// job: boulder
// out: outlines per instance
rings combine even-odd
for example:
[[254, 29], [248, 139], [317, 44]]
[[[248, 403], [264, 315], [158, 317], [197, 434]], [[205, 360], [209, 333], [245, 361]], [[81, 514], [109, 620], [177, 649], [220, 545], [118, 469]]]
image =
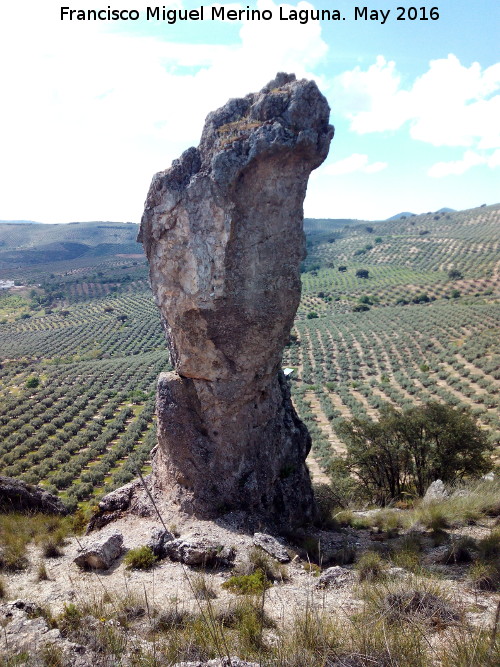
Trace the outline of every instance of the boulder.
[[64, 515], [68, 513], [68, 511], [64, 504], [54, 495], [40, 487], [24, 483], [20, 480], [4, 476], [0, 476], [0, 511], [28, 511]]
[[108, 569], [121, 554], [123, 546], [123, 536], [119, 533], [115, 533], [106, 538], [90, 542], [84, 546], [82, 552], [73, 561], [80, 567], [86, 569]]
[[339, 588], [348, 584], [354, 580], [354, 573], [349, 569], [339, 566], [333, 566], [323, 571], [316, 584], [316, 588]]
[[253, 537], [253, 542], [255, 546], [259, 547], [281, 563], [286, 563], [290, 561], [290, 557], [287, 550], [283, 544], [275, 538], [270, 535], [262, 533], [255, 533]]
[[175, 561], [179, 561], [187, 565], [195, 566], [216, 565], [214, 564], [226, 565], [230, 565], [235, 557], [235, 553], [234, 549], [222, 545], [210, 539], [201, 537], [202, 538], [181, 538], [168, 542], [165, 546], [165, 552], [168, 557]]
[[150, 537], [146, 544], [152, 551], [155, 556], [159, 559], [165, 558], [166, 553], [166, 543], [174, 540], [174, 536], [167, 530], [161, 527], [156, 527], [152, 529]]
[[423, 498], [422, 502], [427, 503], [431, 502], [445, 499], [449, 495], [442, 480], [438, 479], [429, 485]]
[[209, 520], [240, 509], [261, 521], [285, 530], [311, 520], [317, 515], [306, 460], [312, 440], [292, 405], [288, 383], [281, 370], [281, 359], [301, 296], [300, 265], [305, 256], [302, 207], [310, 172], [325, 160], [333, 134], [327, 102], [314, 81], [296, 80], [294, 75], [281, 73], [260, 91], [232, 101], [207, 116], [199, 147], [188, 149], [166, 170], [155, 175], [147, 196], [139, 236], [149, 261], [151, 285], [160, 313], [174, 371], [160, 375], [157, 391], [158, 447], [153, 460], [154, 486], [183, 511]]

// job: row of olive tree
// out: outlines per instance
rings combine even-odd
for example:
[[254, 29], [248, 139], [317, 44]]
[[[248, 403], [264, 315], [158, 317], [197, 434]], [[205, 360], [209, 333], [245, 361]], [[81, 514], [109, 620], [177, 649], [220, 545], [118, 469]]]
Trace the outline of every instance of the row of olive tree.
[[340, 422], [335, 429], [347, 447], [346, 466], [350, 473], [360, 480], [368, 494], [378, 503], [385, 504], [390, 500], [400, 498], [407, 494], [422, 496], [431, 482], [437, 479], [449, 482], [466, 477], [483, 474], [492, 468], [490, 453], [492, 447], [488, 441], [486, 432], [481, 429], [469, 411], [457, 409], [449, 405], [433, 402], [401, 411], [390, 407], [384, 408], [378, 422], [367, 418], [356, 418]]

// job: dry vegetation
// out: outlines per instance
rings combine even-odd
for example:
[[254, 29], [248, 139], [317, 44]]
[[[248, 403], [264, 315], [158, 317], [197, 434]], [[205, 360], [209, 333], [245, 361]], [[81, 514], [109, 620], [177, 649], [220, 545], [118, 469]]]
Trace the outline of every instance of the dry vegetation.
[[[289, 537], [292, 562], [282, 566], [260, 549], [244, 545], [233, 569], [196, 569], [165, 560], [155, 562], [144, 546], [130, 549], [117, 569], [107, 575], [78, 571], [70, 561], [77, 545], [71, 533], [81, 525], [66, 519], [38, 516], [4, 515], [0, 524], [0, 550], [11, 554], [9, 563], [3, 561], [0, 587], [3, 605], [18, 597], [24, 581], [36, 581], [40, 592], [30, 615], [43, 617], [51, 628], [59, 629], [62, 637], [26, 655], [12, 653], [4, 642], [2, 665], [73, 665], [62, 638], [85, 647], [85, 664], [120, 665], [172, 665], [183, 660], [202, 660], [232, 656], [270, 666], [412, 666], [475, 667], [497, 665], [500, 658], [497, 610], [500, 604], [500, 482], [481, 481], [459, 489], [449, 489], [450, 497], [405, 509], [363, 510], [353, 507], [342, 516], [332, 500], [323, 505], [324, 519], [337, 523], [328, 534], [347, 537], [353, 545], [351, 563], [339, 569], [350, 576], [331, 587], [318, 587], [319, 577], [339, 556], [318, 545], [327, 533], [314, 531]], [[55, 568], [44, 547], [51, 540], [62, 548], [56, 556], [62, 564]], [[57, 605], [50, 597], [59, 591]]]

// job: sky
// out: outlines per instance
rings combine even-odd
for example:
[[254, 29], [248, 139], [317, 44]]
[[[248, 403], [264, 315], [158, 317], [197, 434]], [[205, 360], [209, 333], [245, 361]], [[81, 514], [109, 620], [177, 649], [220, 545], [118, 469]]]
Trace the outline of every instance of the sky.
[[[49, 223], [95, 220], [139, 222], [152, 174], [165, 168], [188, 147], [198, 144], [206, 114], [233, 98], [261, 89], [278, 71], [293, 72], [300, 78], [314, 79], [329, 101], [335, 134], [327, 161], [311, 175], [304, 207], [306, 217], [331, 218], [383, 219], [403, 211], [419, 213], [446, 207], [461, 209], [500, 202], [500, 3], [496, 0], [434, 0], [424, 7], [382, 0], [378, 6], [355, 4], [355, 0], [337, 0], [280, 4], [269, 0], [204, 5], [205, 21], [147, 21], [145, 0], [110, 0], [28, 0], [21, 2], [3, 2], [0, 11], [0, 219], [26, 219]], [[138, 11], [139, 20], [98, 21], [61, 19], [61, 8]], [[271, 12], [272, 20], [210, 20], [213, 5], [227, 10], [248, 8]], [[158, 7], [169, 10], [200, 9], [200, 1], [167, 1]], [[341, 20], [312, 20], [314, 10], [337, 10]], [[304, 22], [290, 19], [300, 9]]]

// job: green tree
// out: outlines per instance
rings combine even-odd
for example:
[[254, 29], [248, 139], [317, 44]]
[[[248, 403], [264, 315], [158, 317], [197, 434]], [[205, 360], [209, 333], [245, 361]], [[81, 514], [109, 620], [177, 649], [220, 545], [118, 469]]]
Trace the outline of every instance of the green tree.
[[431, 482], [438, 478], [447, 483], [464, 477], [481, 475], [490, 469], [492, 465], [489, 453], [491, 449], [486, 434], [478, 425], [476, 420], [468, 410], [460, 410], [449, 405], [432, 402], [425, 405], [399, 411], [393, 408], [386, 408], [377, 423], [368, 418], [357, 418], [342, 421], [336, 430], [347, 447], [347, 462], [351, 471], [363, 484], [365, 488], [376, 501], [383, 504], [391, 499], [398, 498], [405, 491], [423, 495]]
[[492, 448], [487, 439], [487, 433], [480, 428], [476, 419], [468, 409], [462, 410], [449, 405], [436, 402], [430, 402], [425, 405], [412, 408], [398, 415], [397, 430], [403, 445], [409, 449], [413, 463], [413, 474], [417, 492], [421, 496], [431, 482], [438, 479], [448, 482], [470, 476], [481, 475], [488, 471], [492, 465], [489, 453]]
[[349, 468], [379, 504], [385, 504], [389, 499], [399, 497], [407, 484], [407, 471], [409, 467], [409, 458], [408, 453], [401, 445], [394, 423], [395, 415], [394, 411], [386, 410], [378, 423], [368, 418], [355, 418], [342, 421], [336, 428], [338, 435], [347, 444], [347, 463]]
[[448, 276], [450, 280], [455, 280], [462, 279], [463, 277], [462, 273], [458, 270], [457, 269], [453, 269], [448, 272]]

